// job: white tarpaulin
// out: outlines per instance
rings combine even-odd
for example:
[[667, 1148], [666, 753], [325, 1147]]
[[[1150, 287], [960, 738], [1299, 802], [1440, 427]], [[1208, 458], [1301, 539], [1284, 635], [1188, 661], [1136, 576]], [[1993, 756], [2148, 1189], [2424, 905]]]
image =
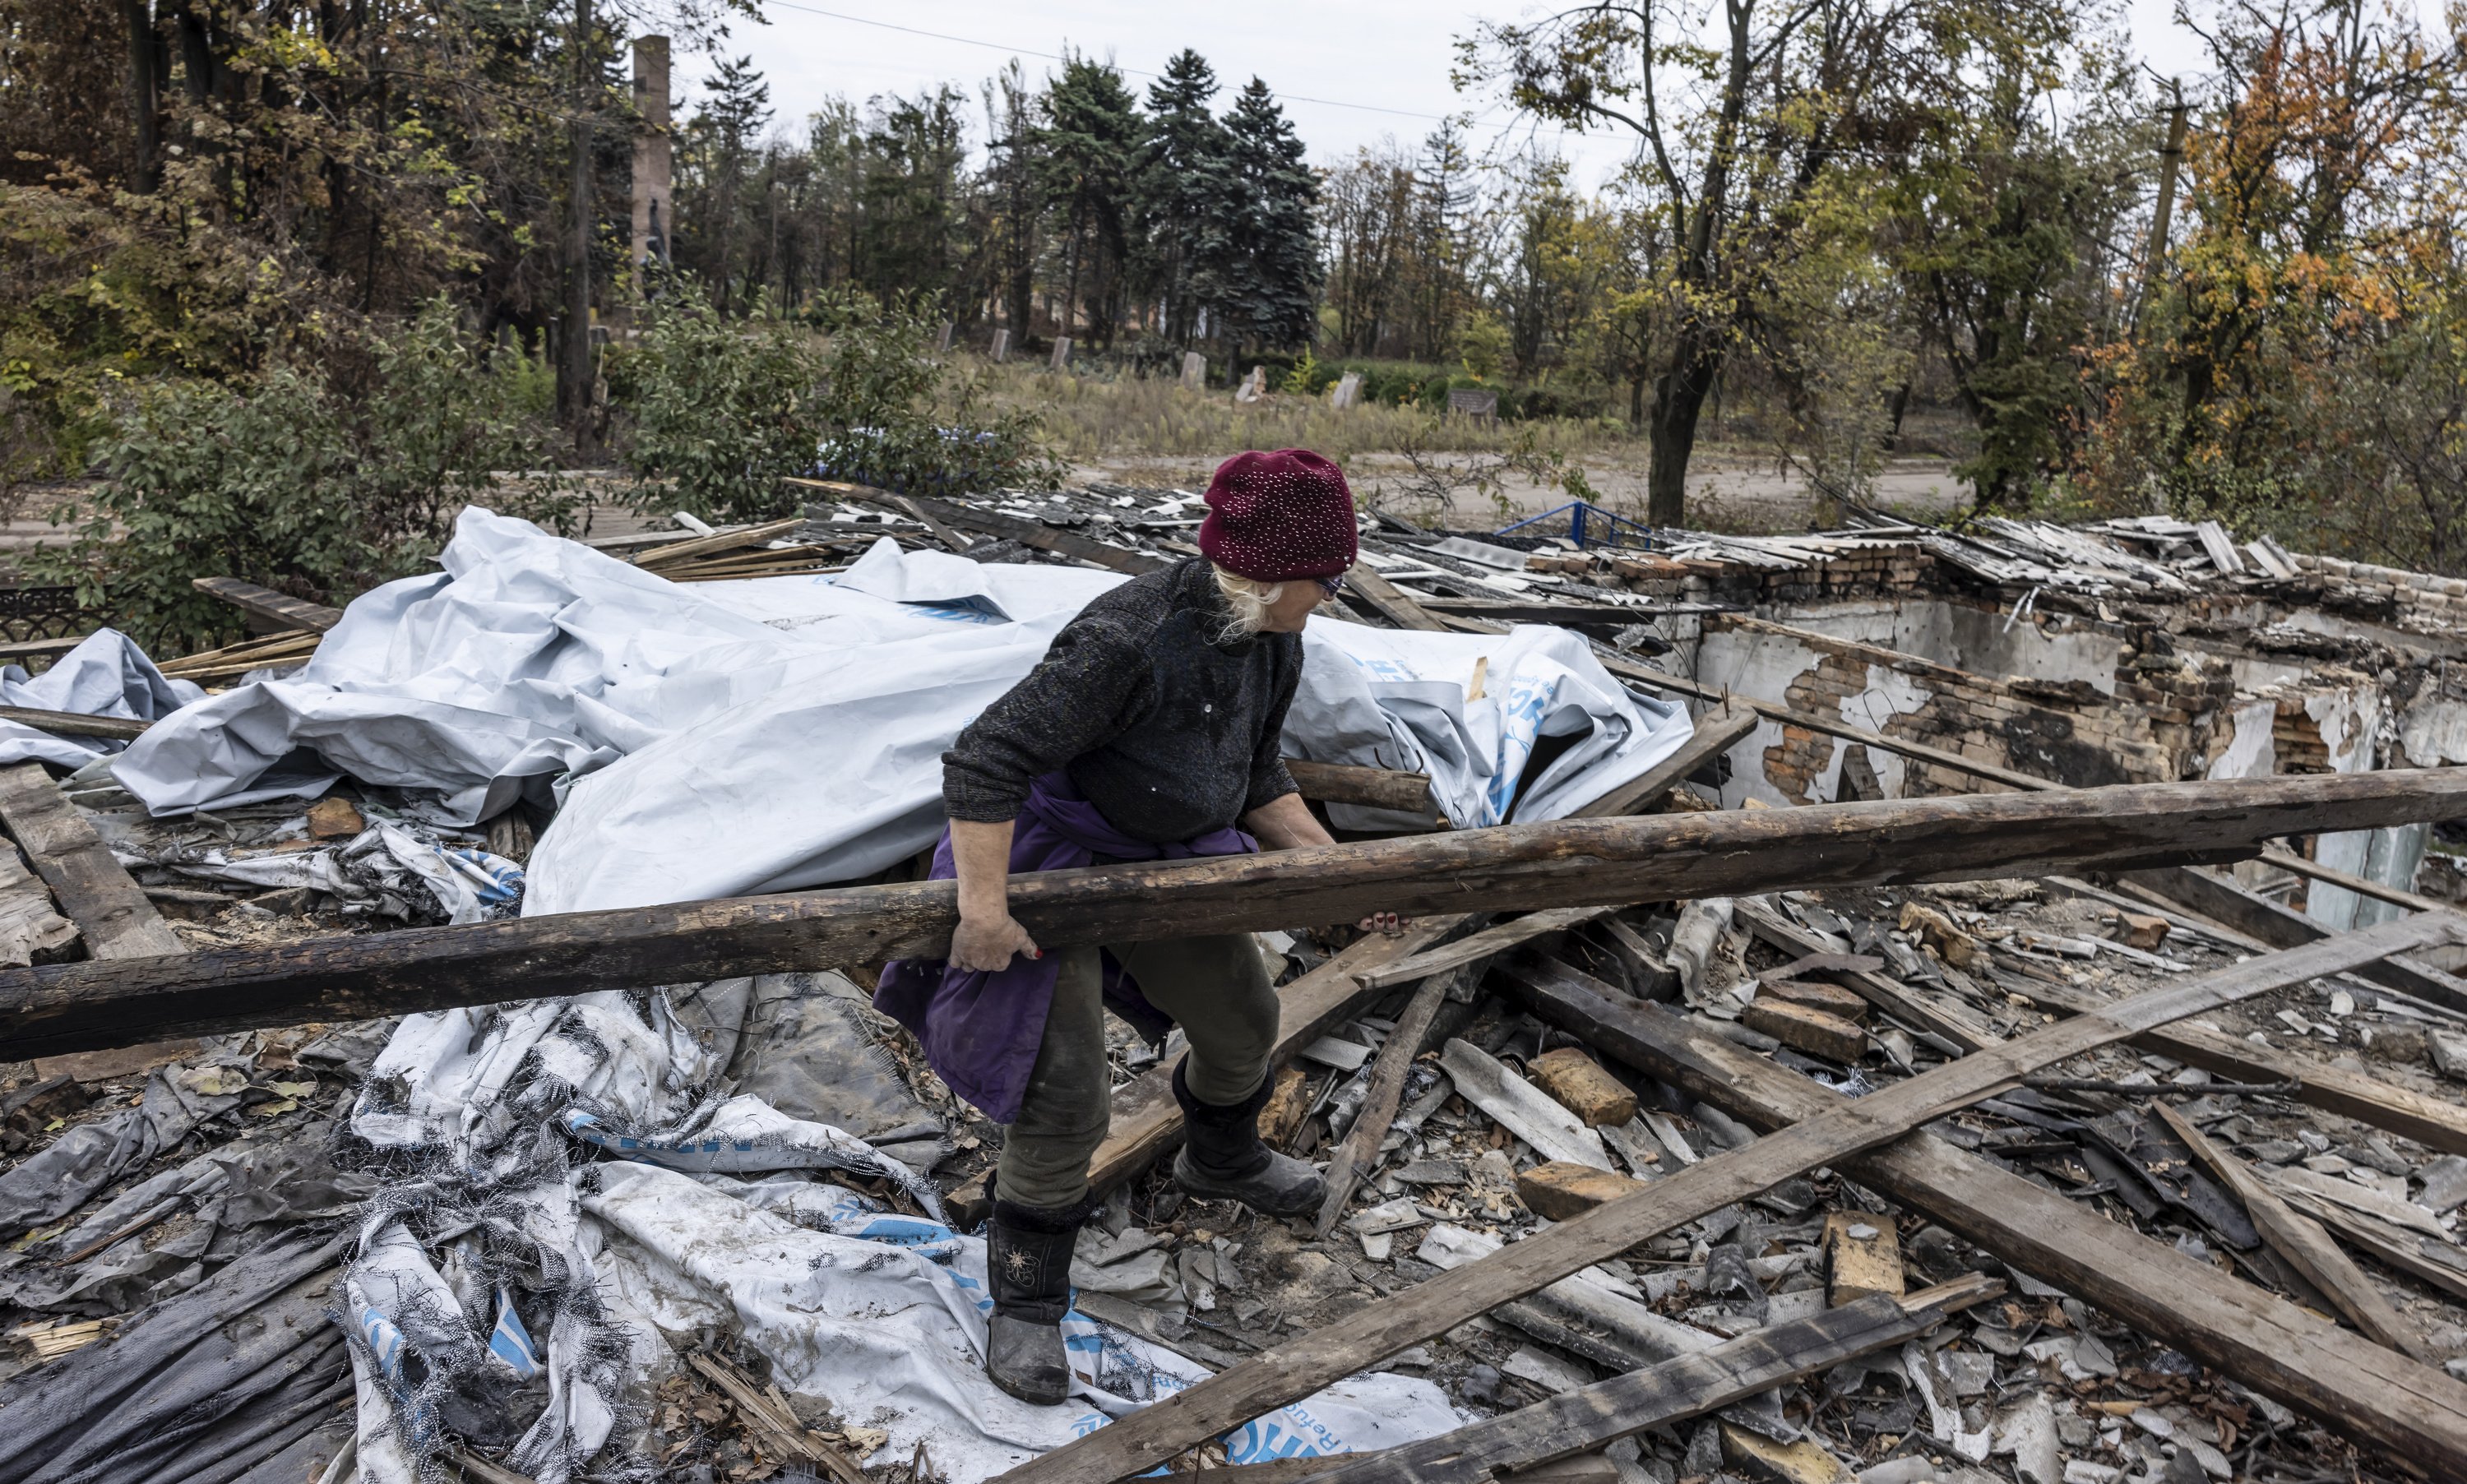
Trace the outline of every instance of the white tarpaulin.
[[[205, 692], [192, 682], [166, 678], [134, 642], [116, 630], [104, 627], [90, 635], [35, 678], [14, 663], [0, 667], [0, 705], [151, 722], [201, 698]], [[118, 740], [56, 734], [15, 722], [0, 721], [0, 765], [34, 759], [74, 770], [122, 746]]]
[[[353, 602], [306, 668], [191, 705], [134, 743], [113, 767], [117, 780], [157, 814], [323, 789], [337, 771], [370, 783], [433, 793], [440, 819], [469, 823], [558, 781], [571, 786], [530, 863], [525, 914], [685, 901], [826, 884], [873, 872], [928, 845], [941, 826], [939, 756], [963, 725], [1034, 665], [1062, 623], [1119, 575], [1064, 567], [983, 564], [881, 542], [843, 575], [680, 585], [512, 519], [472, 508], [462, 515], [439, 574], [389, 583]], [[1687, 736], [1686, 713], [1641, 704], [1611, 680], [1581, 641], [1557, 629], [1523, 627], [1502, 636], [1405, 635], [1316, 618], [1285, 744], [1296, 756], [1429, 771], [1444, 813], [1459, 825], [1553, 818], [1653, 765]], [[1525, 763], [1547, 738], [1566, 748], [1532, 780]]]

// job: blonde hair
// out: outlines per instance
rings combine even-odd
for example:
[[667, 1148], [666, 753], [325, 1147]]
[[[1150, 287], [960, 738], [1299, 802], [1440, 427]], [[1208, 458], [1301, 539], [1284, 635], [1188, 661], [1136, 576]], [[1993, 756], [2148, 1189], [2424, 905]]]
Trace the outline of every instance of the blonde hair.
[[1211, 569], [1219, 591], [1232, 617], [1218, 636], [1220, 642], [1230, 642], [1256, 636], [1268, 619], [1270, 608], [1282, 596], [1285, 585], [1247, 578], [1211, 562]]

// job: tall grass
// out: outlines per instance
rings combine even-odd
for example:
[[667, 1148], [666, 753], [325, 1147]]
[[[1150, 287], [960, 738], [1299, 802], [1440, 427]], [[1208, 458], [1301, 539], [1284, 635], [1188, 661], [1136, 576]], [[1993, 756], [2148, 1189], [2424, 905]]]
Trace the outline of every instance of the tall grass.
[[1370, 404], [1336, 411], [1324, 395], [1272, 393], [1253, 403], [1237, 403], [1229, 391], [1190, 392], [1171, 378], [1052, 372], [1030, 364], [979, 365], [982, 384], [993, 405], [1034, 413], [1054, 454], [1079, 461], [1134, 457], [1208, 459], [1252, 448], [1307, 447], [1338, 461], [1417, 449], [1496, 453], [1526, 447], [1565, 457], [1640, 452], [1642, 440], [1620, 424], [1595, 420], [1554, 419], [1507, 424], [1437, 416], [1418, 408]]

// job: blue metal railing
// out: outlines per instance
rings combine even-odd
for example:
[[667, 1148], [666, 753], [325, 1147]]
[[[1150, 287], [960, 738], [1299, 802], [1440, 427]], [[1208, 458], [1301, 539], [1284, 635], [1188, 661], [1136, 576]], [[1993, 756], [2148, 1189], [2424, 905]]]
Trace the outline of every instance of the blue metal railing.
[[[1579, 550], [1587, 550], [1589, 545], [1632, 546], [1651, 551], [1655, 544], [1655, 528], [1578, 499], [1500, 528], [1492, 534], [1505, 535], [1564, 515], [1569, 519], [1570, 536]], [[1589, 542], [1589, 522], [1598, 528]]]

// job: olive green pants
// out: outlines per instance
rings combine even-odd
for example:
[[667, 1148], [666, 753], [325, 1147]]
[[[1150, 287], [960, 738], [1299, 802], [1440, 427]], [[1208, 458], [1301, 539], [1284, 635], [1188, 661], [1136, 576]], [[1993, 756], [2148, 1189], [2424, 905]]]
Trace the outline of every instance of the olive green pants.
[[[1099, 949], [1086, 947], [1061, 951], [1053, 999], [1019, 1115], [1008, 1127], [996, 1169], [996, 1192], [1002, 1200], [1046, 1209], [1074, 1205], [1086, 1196], [1091, 1158], [1108, 1134], [1112, 1087], [1106, 1052]], [[1156, 1009], [1179, 1023], [1189, 1045], [1187, 1082], [1192, 1094], [1209, 1105], [1236, 1105], [1257, 1090], [1265, 1075], [1279, 1026], [1279, 1003], [1255, 939], [1248, 933], [1107, 946]]]

